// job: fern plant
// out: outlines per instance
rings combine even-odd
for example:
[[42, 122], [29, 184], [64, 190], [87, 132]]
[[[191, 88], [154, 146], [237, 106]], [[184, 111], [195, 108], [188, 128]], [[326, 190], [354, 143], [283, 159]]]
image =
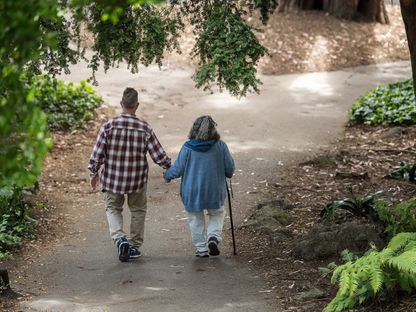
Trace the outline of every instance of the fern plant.
[[381, 222], [384, 224], [385, 228], [384, 232], [391, 238], [397, 234], [403, 232], [416, 232], [416, 197], [403, 202], [397, 203], [393, 205], [389, 205], [385, 202], [381, 201], [376, 201], [374, 205], [378, 213]]
[[412, 291], [416, 286], [416, 233], [400, 233], [391, 240], [387, 247], [381, 251], [377, 251], [374, 247], [362, 257], [354, 261], [350, 261], [340, 266], [335, 269], [331, 281], [333, 283], [339, 282], [339, 289], [335, 298], [325, 307], [324, 312], [340, 312], [353, 307], [358, 304], [361, 304], [367, 300], [373, 298], [383, 290], [391, 290], [395, 288], [400, 288], [408, 292]]

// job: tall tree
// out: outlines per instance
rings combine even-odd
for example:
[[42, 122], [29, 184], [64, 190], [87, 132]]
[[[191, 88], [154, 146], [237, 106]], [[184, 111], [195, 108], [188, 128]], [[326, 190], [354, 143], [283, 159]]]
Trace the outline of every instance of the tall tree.
[[411, 58], [413, 77], [413, 82], [415, 94], [416, 97], [416, 0], [400, 0], [400, 3], [402, 15], [405, 26], [408, 42]]
[[360, 20], [372, 22], [378, 22], [384, 24], [388, 24], [389, 20], [384, 0], [281, 0], [279, 2], [278, 11], [282, 12], [294, 10], [323, 10], [339, 18]]

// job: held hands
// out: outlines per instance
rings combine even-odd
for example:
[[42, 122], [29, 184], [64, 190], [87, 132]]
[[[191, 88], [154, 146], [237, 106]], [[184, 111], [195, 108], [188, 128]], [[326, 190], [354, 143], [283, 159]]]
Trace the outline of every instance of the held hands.
[[171, 180], [165, 178], [165, 175], [166, 171], [164, 171], [163, 176], [164, 181], [165, 179], [165, 183], [170, 183]]
[[93, 191], [96, 191], [98, 183], [99, 183], [99, 176], [97, 175], [95, 176], [90, 178], [90, 184], [92, 188]]

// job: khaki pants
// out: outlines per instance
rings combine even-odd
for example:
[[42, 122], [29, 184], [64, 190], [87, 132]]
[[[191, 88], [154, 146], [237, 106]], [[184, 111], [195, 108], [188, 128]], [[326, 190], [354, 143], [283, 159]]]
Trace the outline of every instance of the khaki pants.
[[123, 215], [122, 217], [123, 205], [125, 200], [125, 196], [127, 196], [127, 201], [131, 214], [131, 220], [130, 231], [131, 239], [129, 240], [130, 244], [136, 247], [140, 247], [143, 243], [145, 219], [147, 208], [147, 199], [146, 195], [147, 185], [133, 193], [125, 194], [127, 195], [108, 192], [104, 193], [105, 206], [111, 238], [115, 241], [118, 239], [127, 236], [123, 230]]

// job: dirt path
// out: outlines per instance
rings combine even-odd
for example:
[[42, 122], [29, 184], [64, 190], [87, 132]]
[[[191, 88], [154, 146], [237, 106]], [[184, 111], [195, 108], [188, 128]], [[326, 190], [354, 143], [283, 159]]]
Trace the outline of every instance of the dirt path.
[[[179, 183], [164, 184], [161, 178], [162, 170], [151, 165], [148, 192], [149, 199], [143, 258], [135, 262], [121, 263], [117, 260], [116, 251], [109, 238], [103, 207], [101, 194], [88, 192], [85, 168], [95, 133], [90, 136], [76, 138], [77, 143], [67, 147], [67, 154], [61, 157], [68, 165], [57, 169], [50, 158], [46, 174], [56, 178], [56, 184], [49, 186], [48, 197], [71, 222], [65, 238], [52, 242], [30, 266], [24, 280], [15, 284], [23, 292], [31, 292], [34, 297], [20, 306], [23, 311], [221, 311], [280, 311], [275, 293], [244, 263], [230, 255], [229, 241], [222, 245], [224, 255], [216, 259], [195, 259], [182, 206], [178, 194]], [[405, 62], [356, 68], [337, 72], [279, 76], [264, 76], [261, 95], [253, 95], [239, 101], [224, 94], [209, 95], [195, 89], [187, 71], [158, 70], [152, 67], [144, 70], [137, 76], [130, 75], [124, 68], [114, 69], [106, 75], [99, 74], [99, 90], [108, 105], [116, 105], [125, 86], [132, 86], [140, 90], [140, 115], [149, 121], [169, 154], [175, 157], [194, 119], [201, 114], [211, 114], [218, 123], [220, 132], [232, 151], [238, 168], [234, 183], [236, 222], [240, 223], [242, 219], [255, 203], [264, 199], [259, 189], [276, 179], [280, 168], [324, 147], [337, 138], [342, 131], [347, 109], [358, 96], [378, 83], [392, 82], [410, 77], [410, 64]], [[76, 81], [87, 77], [89, 72], [79, 65], [66, 79]]]

